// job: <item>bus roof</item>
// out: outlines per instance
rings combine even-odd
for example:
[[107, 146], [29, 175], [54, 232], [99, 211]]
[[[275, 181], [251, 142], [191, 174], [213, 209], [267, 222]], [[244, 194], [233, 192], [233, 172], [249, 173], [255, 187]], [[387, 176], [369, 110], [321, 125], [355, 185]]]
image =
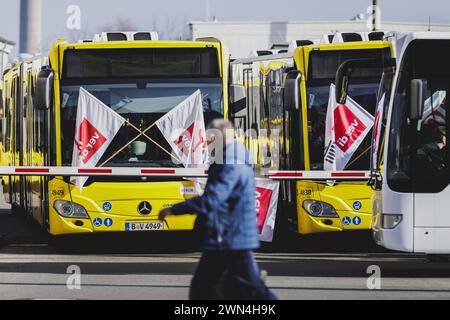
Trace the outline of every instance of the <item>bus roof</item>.
[[126, 48], [183, 48], [192, 47], [190, 48], [209, 47], [219, 47], [221, 43], [215, 42], [191, 41], [153, 41], [121, 41], [99, 42], [70, 43], [63, 41], [58, 41], [53, 45], [59, 47], [64, 50], [70, 47], [72, 49], [87, 49]]
[[310, 51], [317, 50], [344, 50], [361, 49], [365, 49], [387, 47], [390, 45], [388, 41], [357, 41], [353, 42], [332, 43], [322, 44], [310, 44], [302, 46], [297, 47], [294, 51], [286, 53], [278, 54], [267, 55], [255, 57], [247, 57], [235, 59], [233, 62], [235, 64], [244, 64], [253, 62], [270, 60], [289, 59], [293, 58], [297, 51], [302, 50], [302, 48], [306, 48]]

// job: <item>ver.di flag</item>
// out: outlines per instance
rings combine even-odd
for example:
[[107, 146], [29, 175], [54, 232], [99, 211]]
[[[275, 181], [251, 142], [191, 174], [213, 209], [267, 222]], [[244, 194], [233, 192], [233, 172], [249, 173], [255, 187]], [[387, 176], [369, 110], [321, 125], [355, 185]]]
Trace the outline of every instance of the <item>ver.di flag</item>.
[[[115, 136], [126, 120], [98, 99], [83, 88], [80, 88], [79, 94], [77, 114], [75, 130], [73, 154], [72, 159], [72, 166], [77, 167], [95, 167], [98, 162], [101, 158]], [[77, 186], [81, 190], [88, 178], [86, 177], [77, 177], [71, 179], [76, 181]]]
[[347, 164], [366, 136], [370, 131], [374, 123], [374, 117], [356, 102], [348, 96], [345, 104], [339, 104], [335, 102], [335, 86], [331, 83], [326, 121], [325, 138], [324, 169], [334, 171], [344, 170]]
[[374, 127], [372, 139], [372, 165], [371, 167], [376, 169], [378, 164], [378, 151], [380, 142], [382, 127], [384, 107], [385, 98], [385, 94], [384, 93], [378, 104], [375, 118], [375, 122]]
[[201, 91], [199, 89], [165, 115], [156, 121], [156, 125], [171, 147], [174, 153], [185, 167], [204, 167], [208, 162], [208, 152], [206, 138], [206, 133], [203, 112], [203, 108]]
[[268, 179], [256, 179], [256, 204], [257, 220], [260, 238], [261, 241], [268, 242], [272, 242], [274, 233], [277, 209], [278, 198], [279, 188], [279, 181], [275, 181]]

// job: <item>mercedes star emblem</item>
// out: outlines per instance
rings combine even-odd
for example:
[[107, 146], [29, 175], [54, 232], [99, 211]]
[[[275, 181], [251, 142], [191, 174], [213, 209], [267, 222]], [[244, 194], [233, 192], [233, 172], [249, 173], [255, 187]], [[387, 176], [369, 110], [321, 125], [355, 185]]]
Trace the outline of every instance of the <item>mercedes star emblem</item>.
[[146, 201], [142, 201], [138, 206], [138, 210], [139, 214], [144, 215], [149, 215], [151, 212], [152, 211], [152, 207], [150, 203]]

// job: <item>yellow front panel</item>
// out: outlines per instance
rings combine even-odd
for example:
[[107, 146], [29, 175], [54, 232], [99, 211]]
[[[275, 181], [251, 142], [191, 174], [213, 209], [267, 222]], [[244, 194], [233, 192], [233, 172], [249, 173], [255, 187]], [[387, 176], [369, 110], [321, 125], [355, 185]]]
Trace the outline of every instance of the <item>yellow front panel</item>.
[[[299, 181], [297, 184], [297, 208], [298, 232], [302, 234], [337, 231], [358, 230], [370, 229], [372, 221], [372, 210], [371, 203], [372, 189], [363, 182], [341, 183], [331, 186], [320, 183], [304, 181]], [[303, 207], [303, 201], [307, 199], [316, 200], [325, 202], [333, 206], [338, 214], [339, 218], [330, 218], [314, 217], [307, 213]]]
[[[190, 181], [160, 182], [122, 182], [118, 183], [98, 182], [84, 187], [81, 193], [74, 185], [70, 185], [59, 179], [55, 179], [50, 182], [50, 233], [54, 235], [72, 233], [101, 232], [116, 232], [125, 231], [125, 222], [158, 222], [158, 214], [161, 209], [172, 205], [194, 196], [192, 189], [194, 184]], [[83, 206], [87, 211], [90, 219], [62, 218], [53, 207], [54, 200], [68, 200]], [[196, 216], [192, 215], [169, 217], [164, 221], [164, 231], [192, 230]], [[144, 216], [138, 212], [138, 206], [143, 201], [148, 201], [152, 208], [150, 215]], [[102, 224], [95, 226], [93, 222], [97, 218], [101, 219]], [[103, 222], [108, 218], [112, 223], [109, 227]], [[84, 222], [82, 226], [77, 226], [80, 222]]]

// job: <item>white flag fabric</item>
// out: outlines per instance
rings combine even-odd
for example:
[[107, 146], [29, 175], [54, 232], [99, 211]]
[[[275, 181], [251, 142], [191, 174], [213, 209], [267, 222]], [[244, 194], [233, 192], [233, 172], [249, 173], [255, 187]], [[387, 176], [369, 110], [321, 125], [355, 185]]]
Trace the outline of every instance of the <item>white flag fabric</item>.
[[171, 147], [174, 153], [185, 167], [204, 167], [208, 162], [208, 152], [206, 138], [206, 133], [203, 112], [203, 108], [201, 91], [198, 90], [165, 115], [156, 121], [156, 125], [159, 129]]
[[[80, 88], [79, 94], [77, 114], [75, 130], [75, 135], [72, 162], [72, 166], [77, 167], [95, 167], [119, 130], [126, 120], [98, 99], [83, 88]], [[81, 190], [88, 177], [76, 177], [71, 179], [76, 181], [77, 186]]]
[[256, 204], [257, 220], [259, 231], [260, 237], [260, 241], [268, 242], [272, 242], [274, 233], [277, 209], [278, 198], [279, 190], [279, 181], [275, 181], [268, 179], [256, 179]]
[[374, 117], [352, 99], [348, 96], [345, 104], [338, 104], [335, 100], [335, 86], [331, 83], [327, 113], [325, 133], [325, 142], [324, 165], [324, 170], [337, 171], [344, 170], [347, 164], [373, 126], [374, 122]]
[[381, 135], [382, 126], [383, 118], [385, 97], [385, 93], [383, 95], [379, 102], [377, 106], [377, 109], [375, 117], [375, 121], [372, 139], [372, 165], [371, 167], [376, 169], [378, 165], [378, 152]]
[[446, 95], [446, 91], [442, 90], [441, 91], [437, 91], [430, 97], [425, 101], [424, 105], [424, 109], [422, 117], [424, 124], [446, 125], [446, 108], [447, 102]]

